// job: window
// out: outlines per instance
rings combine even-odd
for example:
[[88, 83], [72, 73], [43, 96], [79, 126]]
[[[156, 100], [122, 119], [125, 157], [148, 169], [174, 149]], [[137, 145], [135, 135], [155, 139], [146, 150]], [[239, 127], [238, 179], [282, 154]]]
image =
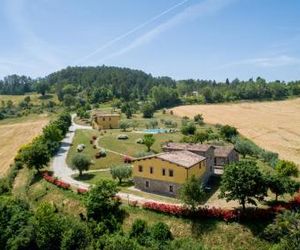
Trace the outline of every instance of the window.
[[210, 166], [210, 171], [213, 172], [213, 168], [214, 167]]
[[169, 192], [172, 193], [173, 193], [173, 185], [170, 185], [169, 188]]
[[165, 172], [167, 171], [164, 169], [162, 169], [162, 175], [165, 176], [167, 174]]
[[150, 167], [150, 174], [153, 174], [153, 167]]
[[143, 172], [143, 166], [139, 165], [138, 168], [139, 172]]
[[201, 161], [199, 164], [199, 169], [201, 169], [202, 165]]
[[102, 120], [105, 121], [105, 117], [104, 116]]
[[174, 176], [174, 174], [173, 170], [169, 169], [169, 176], [172, 177]]
[[149, 188], [150, 184], [149, 181], [146, 181], [145, 183], [145, 187], [148, 188]]
[[217, 165], [217, 158], [214, 158], [214, 165]]
[[111, 117], [109, 117], [109, 121], [111, 121]]

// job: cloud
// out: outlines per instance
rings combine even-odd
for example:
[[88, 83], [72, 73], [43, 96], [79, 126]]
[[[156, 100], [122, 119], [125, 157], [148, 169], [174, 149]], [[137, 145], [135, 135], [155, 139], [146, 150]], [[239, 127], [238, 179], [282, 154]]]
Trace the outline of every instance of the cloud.
[[118, 36], [92, 52], [84, 57], [76, 61], [75, 64], [86, 61], [86, 60], [99, 53], [103, 51], [107, 48], [111, 46], [117, 42], [125, 38], [142, 29], [148, 25], [159, 19], [172, 11], [177, 8], [183, 5], [189, 1], [190, 0], [185, 0], [178, 3], [167, 9], [155, 16], [144, 22], [140, 24], [134, 28], [119, 36]]
[[214, 14], [236, 0], [205, 0], [200, 3], [189, 6], [179, 13], [163, 23], [162, 23], [146, 33], [141, 36], [137, 38], [127, 46], [123, 48], [118, 51], [111, 54], [101, 60], [102, 61], [124, 54], [138, 47], [148, 43], [166, 31], [172, 28], [185, 22], [193, 20], [202, 16]]
[[252, 66], [264, 68], [273, 68], [286, 66], [299, 65], [300, 63], [300, 59], [298, 58], [293, 57], [285, 55], [277, 55], [279, 56], [266, 57], [254, 58], [246, 59], [226, 64], [216, 68], [217, 69], [221, 69], [239, 66]]

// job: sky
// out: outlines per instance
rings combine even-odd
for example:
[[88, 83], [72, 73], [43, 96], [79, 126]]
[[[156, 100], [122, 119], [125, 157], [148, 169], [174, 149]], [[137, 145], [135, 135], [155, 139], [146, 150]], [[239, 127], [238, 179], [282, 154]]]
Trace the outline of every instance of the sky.
[[213, 79], [219, 81], [238, 78], [244, 80], [260, 76], [268, 80], [283, 80], [287, 81], [300, 79], [300, 1], [293, 0], [103, 0], [0, 0], [0, 79], [9, 74], [22, 74], [38, 78], [68, 66], [92, 66], [103, 65], [126, 67], [142, 70], [155, 76], [169, 76], [175, 79]]

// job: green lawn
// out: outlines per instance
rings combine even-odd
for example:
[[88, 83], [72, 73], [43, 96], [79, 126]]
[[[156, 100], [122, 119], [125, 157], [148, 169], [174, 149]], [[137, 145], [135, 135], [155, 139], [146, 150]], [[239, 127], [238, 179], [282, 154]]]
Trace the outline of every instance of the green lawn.
[[67, 157], [67, 162], [70, 167], [71, 163], [71, 162], [74, 155], [78, 154], [77, 150], [76, 149], [78, 144], [85, 144], [86, 148], [85, 147], [84, 151], [80, 153], [88, 156], [92, 159], [93, 163], [91, 166], [91, 169], [102, 169], [111, 167], [111, 166], [123, 163], [123, 157], [117, 154], [107, 152], [107, 156], [99, 159], [95, 159], [95, 155], [98, 150], [93, 148], [93, 147], [90, 143], [90, 139], [91, 139], [93, 135], [98, 135], [98, 131], [88, 130], [77, 130], [75, 133], [74, 140]]
[[95, 184], [102, 180], [113, 180], [112, 175], [111, 177], [110, 171], [105, 171], [101, 172], [96, 172], [88, 173], [84, 173], [81, 177], [79, 176], [74, 177], [74, 179], [85, 182], [91, 184]]
[[[145, 145], [136, 143], [136, 139], [143, 138], [144, 134], [140, 133], [132, 132], [123, 132], [119, 130], [108, 130], [104, 135], [100, 137], [99, 146], [130, 156], [134, 156], [138, 153], [147, 151]], [[156, 152], [161, 152], [161, 145], [166, 142], [170, 140], [177, 142], [182, 138], [182, 135], [179, 133], [170, 134], [154, 134], [155, 142], [153, 146], [152, 145], [152, 150]], [[130, 139], [124, 140], [118, 140], [117, 137], [120, 134], [127, 134]]]

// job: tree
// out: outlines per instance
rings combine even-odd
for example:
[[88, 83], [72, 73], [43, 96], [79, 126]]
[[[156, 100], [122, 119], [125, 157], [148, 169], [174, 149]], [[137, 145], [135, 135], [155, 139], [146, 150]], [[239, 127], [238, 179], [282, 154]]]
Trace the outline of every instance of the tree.
[[245, 211], [245, 204], [248, 203], [255, 205], [257, 205], [255, 199], [263, 199], [263, 197], [267, 195], [267, 184], [265, 179], [262, 174], [259, 170], [255, 162], [249, 161], [243, 161], [235, 163], [226, 166], [222, 178], [219, 198], [226, 198], [226, 201], [234, 200], [238, 200], [242, 206]]
[[147, 151], [150, 152], [151, 148], [155, 141], [155, 139], [153, 135], [151, 134], [145, 134], [143, 138], [143, 144], [147, 147]]
[[204, 119], [202, 114], [198, 114], [194, 116], [194, 122], [200, 125], [204, 124]]
[[30, 144], [22, 148], [20, 154], [21, 161], [29, 168], [34, 168], [38, 171], [42, 168], [47, 165], [50, 160], [50, 157], [48, 149], [46, 145], [42, 142], [41, 138], [39, 138], [35, 140]]
[[62, 240], [63, 225], [63, 221], [59, 214], [55, 212], [55, 207], [47, 203], [42, 203], [38, 208], [34, 216], [34, 230], [37, 244], [40, 249], [50, 250], [55, 249], [60, 249], [61, 240]]
[[36, 91], [42, 95], [43, 96], [45, 96], [46, 92], [49, 91], [50, 87], [49, 84], [45, 83], [47, 82], [42, 81], [40, 83], [39, 81], [36, 85]]
[[64, 231], [62, 237], [61, 248], [59, 249], [64, 250], [77, 250], [86, 249], [90, 243], [92, 239], [91, 234], [86, 224], [82, 222], [77, 221], [77, 220], [72, 218], [72, 219], [65, 220], [68, 226]]
[[182, 126], [181, 131], [183, 135], [191, 135], [195, 134], [196, 128], [195, 124], [192, 122], [188, 122], [187, 124]]
[[33, 227], [31, 222], [32, 218], [32, 213], [29, 209], [29, 205], [25, 202], [9, 196], [0, 196], [0, 245], [2, 249], [35, 249], [34, 240], [34, 232]]
[[220, 134], [224, 137], [223, 138], [229, 141], [231, 141], [232, 138], [238, 135], [238, 132], [236, 128], [228, 125], [224, 125], [226, 126], [222, 126], [220, 130]]
[[130, 165], [124, 164], [125, 165], [120, 165], [111, 167], [110, 171], [113, 178], [114, 179], [118, 179], [119, 183], [120, 184], [121, 184], [123, 179], [127, 179], [131, 177], [132, 173], [132, 167]]
[[43, 128], [43, 137], [47, 140], [51, 141], [60, 142], [63, 138], [62, 132], [59, 128], [55, 123], [50, 123], [50, 124]]
[[201, 144], [205, 141], [208, 140], [209, 136], [207, 132], [198, 132], [200, 133], [196, 133], [194, 137], [195, 137], [195, 142], [200, 142]]
[[130, 123], [126, 121], [122, 120], [123, 121], [120, 121], [119, 125], [120, 129], [123, 129], [121, 130], [125, 132], [130, 126]]
[[151, 234], [151, 237], [157, 241], [162, 242], [160, 243], [165, 243], [168, 241], [173, 239], [173, 238], [172, 234], [168, 225], [163, 222], [157, 222], [152, 226], [150, 230]]
[[119, 190], [115, 182], [107, 180], [102, 180], [93, 187], [89, 192], [86, 201], [86, 205], [87, 215], [88, 219], [94, 220], [97, 222], [108, 222], [111, 220], [118, 219], [118, 220], [122, 219], [122, 211], [120, 208], [121, 203], [116, 197], [117, 193]]
[[189, 208], [190, 206], [193, 212], [197, 207], [199, 205], [200, 205], [203, 200], [204, 196], [205, 198], [205, 193], [202, 185], [198, 179], [193, 175], [193, 176], [186, 181], [182, 186], [180, 190], [180, 198], [184, 204], [186, 204]]
[[279, 175], [285, 176], [289, 176], [298, 177], [299, 173], [299, 172], [298, 168], [296, 164], [290, 161], [283, 160], [279, 160], [276, 166], [275, 165], [275, 169]]
[[300, 223], [299, 225], [300, 217], [300, 212], [294, 211], [285, 211], [282, 213], [278, 213], [275, 220], [272, 224], [268, 225], [264, 232], [264, 234], [267, 239], [276, 243], [278, 243], [276, 249], [280, 249], [291, 250], [299, 249], [300, 235]]
[[288, 193], [291, 195], [292, 195], [299, 190], [299, 183], [292, 180], [289, 177], [280, 175], [278, 174], [272, 174], [274, 175], [270, 175], [267, 180], [268, 186], [272, 193], [274, 193], [276, 197], [275, 198], [276, 202], [278, 200], [278, 196]]
[[143, 115], [143, 117], [146, 118], [152, 118], [155, 111], [155, 110], [152, 104], [148, 103], [146, 103], [142, 106], [142, 110], [141, 108]]
[[82, 176], [82, 172], [88, 170], [91, 164], [91, 162], [89, 158], [85, 155], [81, 154], [76, 154], [72, 159], [72, 167], [73, 169], [77, 169], [79, 172], [79, 176]]

